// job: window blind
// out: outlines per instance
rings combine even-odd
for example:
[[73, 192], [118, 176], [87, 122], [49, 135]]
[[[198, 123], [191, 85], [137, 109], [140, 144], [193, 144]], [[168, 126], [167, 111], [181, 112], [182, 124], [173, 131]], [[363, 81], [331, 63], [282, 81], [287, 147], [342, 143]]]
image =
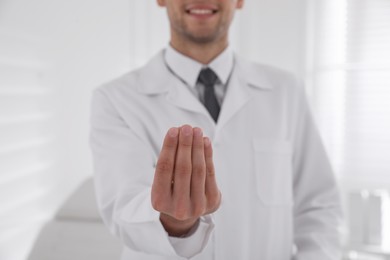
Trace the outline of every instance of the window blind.
[[49, 207], [51, 195], [55, 192], [53, 188], [58, 181], [53, 170], [53, 164], [55, 160], [53, 156], [55, 135], [53, 137], [53, 95], [44, 83], [42, 78], [48, 67], [42, 60], [39, 44], [33, 37], [10, 28], [0, 27], [0, 206], [0, 259], [8, 259], [21, 260], [26, 258], [34, 238], [45, 221], [51, 217], [53, 209]]
[[324, 0], [322, 1], [313, 1], [311, 8], [312, 18], [312, 51], [309, 75], [309, 81], [312, 88], [314, 110], [330, 156], [337, 174], [342, 180], [359, 185], [369, 185], [382, 188], [390, 186], [390, 0]]

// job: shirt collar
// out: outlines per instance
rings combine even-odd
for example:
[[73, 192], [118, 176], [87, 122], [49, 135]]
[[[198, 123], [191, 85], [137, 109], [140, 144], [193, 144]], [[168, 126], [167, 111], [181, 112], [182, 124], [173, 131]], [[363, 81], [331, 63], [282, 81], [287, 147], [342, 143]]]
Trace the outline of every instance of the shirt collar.
[[211, 68], [215, 72], [222, 84], [226, 84], [233, 68], [234, 62], [234, 57], [233, 52], [230, 47], [226, 48], [224, 51], [208, 64], [204, 65], [182, 54], [169, 45], [166, 49], [165, 54], [165, 61], [170, 69], [180, 78], [190, 86], [195, 87], [198, 77], [199, 73], [203, 67], [207, 67]]

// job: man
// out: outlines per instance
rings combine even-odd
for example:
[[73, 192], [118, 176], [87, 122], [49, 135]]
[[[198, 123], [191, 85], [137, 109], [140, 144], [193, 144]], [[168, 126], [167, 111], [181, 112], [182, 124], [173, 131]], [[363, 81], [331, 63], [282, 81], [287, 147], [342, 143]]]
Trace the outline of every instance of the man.
[[228, 30], [235, 11], [243, 6], [244, 0], [157, 0], [158, 4], [167, 9], [171, 30], [170, 45], [150, 61], [147, 65], [97, 89], [93, 96], [91, 145], [94, 157], [95, 179], [99, 207], [104, 221], [113, 233], [120, 238], [125, 246], [122, 259], [203, 259], [265, 259], [269, 260], [300, 259], [339, 259], [338, 228], [340, 207], [337, 191], [331, 169], [309, 112], [300, 82], [285, 72], [266, 66], [249, 63], [234, 55], [228, 44]]

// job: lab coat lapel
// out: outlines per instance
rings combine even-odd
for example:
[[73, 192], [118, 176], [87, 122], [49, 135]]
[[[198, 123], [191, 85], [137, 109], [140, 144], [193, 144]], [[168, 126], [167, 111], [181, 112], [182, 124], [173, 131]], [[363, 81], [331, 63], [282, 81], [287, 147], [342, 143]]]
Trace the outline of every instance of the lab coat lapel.
[[221, 110], [218, 121], [216, 132], [218, 132], [244, 105], [248, 103], [251, 97], [248, 89], [247, 82], [239, 77], [237, 70], [234, 70], [229, 80], [227, 92], [222, 105]]
[[190, 91], [187, 86], [174, 75], [167, 67], [164, 60], [164, 51], [161, 51], [144, 67], [139, 72], [140, 84], [138, 88], [138, 91], [147, 95], [158, 95], [165, 94], [168, 102], [181, 109], [193, 112], [205, 114], [207, 116], [207, 111], [201, 102]]
[[168, 102], [169, 102], [178, 107], [182, 109], [194, 112], [203, 114], [207, 116], [209, 114], [204, 106], [193, 93], [191, 93], [187, 86], [182, 82], [179, 79], [175, 78], [176, 79], [172, 81], [171, 89], [168, 94], [167, 97]]
[[224, 126], [230, 120], [247, 104], [248, 104], [252, 97], [251, 92], [251, 87], [261, 91], [267, 91], [272, 89], [272, 84], [268, 77], [260, 70], [252, 63], [235, 56], [235, 67], [232, 74], [228, 84], [228, 89], [223, 103], [218, 122], [216, 132], [219, 133]]

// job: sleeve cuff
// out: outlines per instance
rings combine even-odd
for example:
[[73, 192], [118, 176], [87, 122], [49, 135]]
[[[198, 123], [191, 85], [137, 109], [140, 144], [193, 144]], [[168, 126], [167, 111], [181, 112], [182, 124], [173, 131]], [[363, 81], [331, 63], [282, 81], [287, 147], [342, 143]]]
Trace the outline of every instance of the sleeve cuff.
[[130, 203], [126, 205], [120, 214], [116, 218], [119, 227], [122, 240], [126, 246], [134, 250], [156, 255], [169, 256], [177, 256], [176, 252], [169, 241], [167, 233], [160, 222], [159, 217], [160, 214], [151, 207], [151, 192], [150, 188], [142, 192], [132, 199]]
[[126, 246], [137, 251], [141, 251], [146, 253], [167, 256], [178, 256], [190, 258], [202, 252], [206, 246], [210, 236], [214, 228], [214, 222], [211, 215], [202, 216], [197, 226], [185, 237], [181, 238], [173, 237], [169, 237], [159, 219], [160, 213], [154, 210], [151, 205], [151, 189], [149, 188], [134, 197], [129, 204], [125, 206], [121, 213], [115, 218], [117, 221], [122, 240]]
[[210, 236], [214, 228], [214, 223], [211, 215], [208, 215], [201, 217], [198, 225], [195, 230], [191, 231], [189, 236], [183, 237], [169, 237], [169, 241], [179, 256], [189, 259], [202, 252], [206, 246], [208, 242]]

